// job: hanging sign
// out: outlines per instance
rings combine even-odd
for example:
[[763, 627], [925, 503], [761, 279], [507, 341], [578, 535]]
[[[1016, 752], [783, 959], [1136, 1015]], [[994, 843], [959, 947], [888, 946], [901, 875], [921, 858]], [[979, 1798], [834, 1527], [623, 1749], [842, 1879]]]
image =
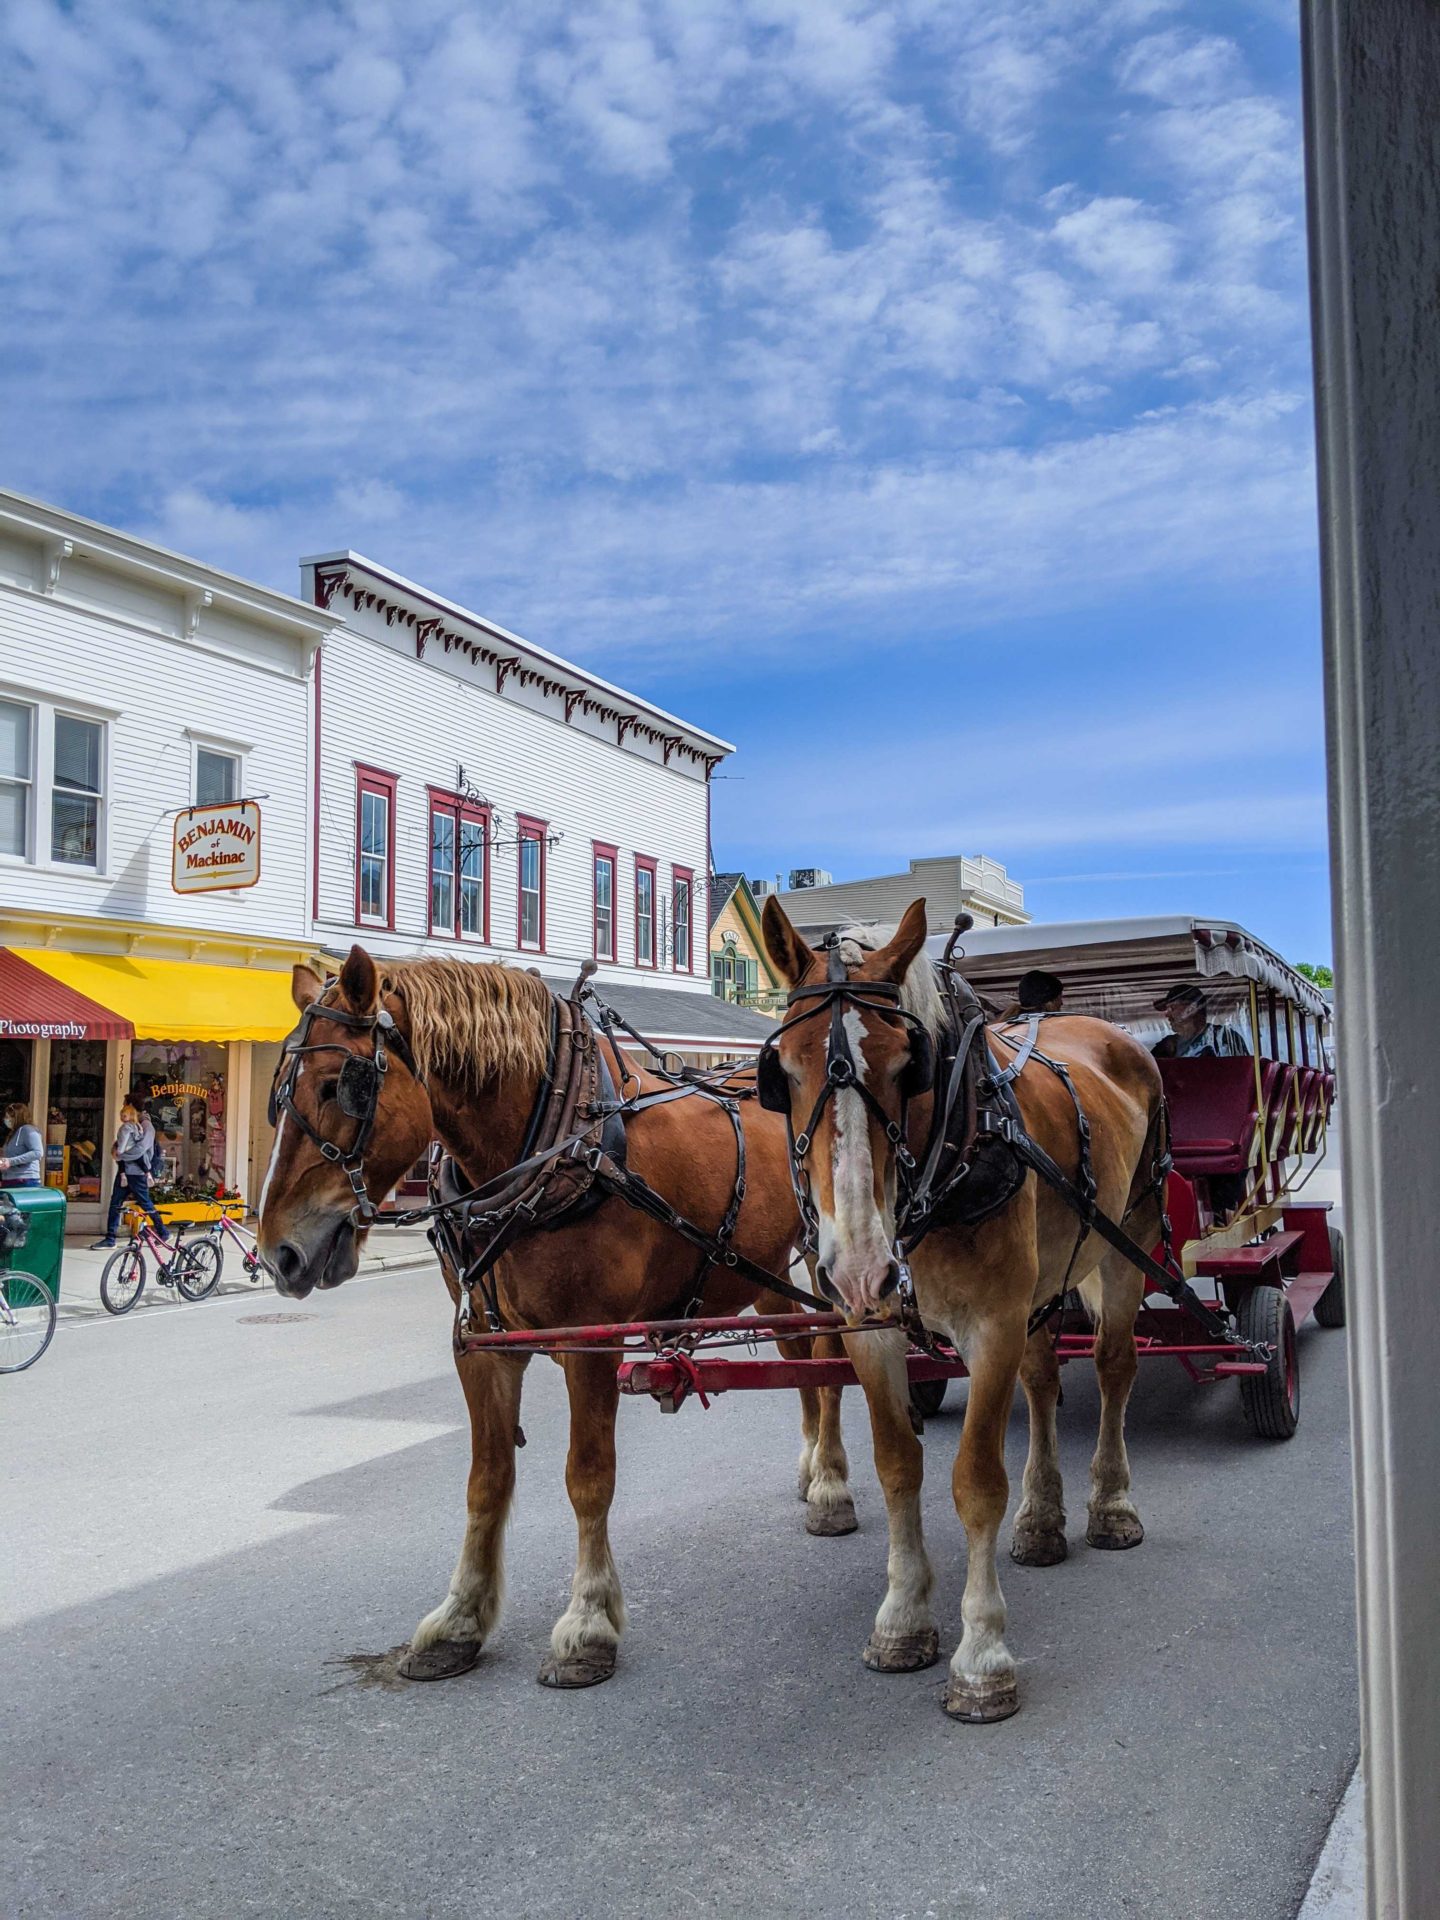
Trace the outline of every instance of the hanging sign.
[[171, 882], [175, 892], [184, 894], [253, 886], [260, 878], [260, 807], [255, 800], [238, 801], [185, 809], [175, 817]]

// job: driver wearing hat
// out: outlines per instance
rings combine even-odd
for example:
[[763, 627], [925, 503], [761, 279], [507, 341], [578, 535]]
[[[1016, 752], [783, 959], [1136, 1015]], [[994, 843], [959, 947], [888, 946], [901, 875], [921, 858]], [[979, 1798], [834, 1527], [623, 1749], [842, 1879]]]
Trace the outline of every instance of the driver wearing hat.
[[1201, 990], [1192, 984], [1180, 983], [1153, 1004], [1167, 1017], [1171, 1030], [1151, 1051], [1156, 1058], [1234, 1057], [1249, 1056], [1251, 1048], [1236, 1026], [1210, 1019], [1207, 1002]]

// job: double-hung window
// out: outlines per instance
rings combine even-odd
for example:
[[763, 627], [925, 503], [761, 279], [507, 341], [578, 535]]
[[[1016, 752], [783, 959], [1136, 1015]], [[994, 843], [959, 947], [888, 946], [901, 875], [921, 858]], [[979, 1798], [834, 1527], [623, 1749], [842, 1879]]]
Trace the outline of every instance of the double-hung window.
[[104, 727], [100, 722], [57, 711], [54, 721], [54, 760], [51, 817], [51, 858], [58, 863], [92, 868], [98, 866], [103, 785]]
[[27, 704], [6, 700], [0, 702], [0, 854], [26, 858], [30, 851], [34, 798], [35, 768], [36, 710]]
[[484, 941], [488, 938], [488, 886], [489, 810], [468, 804], [456, 795], [430, 789], [429, 922], [431, 935]]
[[205, 746], [197, 746], [195, 754], [195, 805], [202, 806], [232, 803], [240, 798], [241, 762], [240, 755]]
[[636, 965], [643, 967], [654, 967], [656, 963], [656, 862], [637, 854], [635, 872], [635, 911]]
[[360, 765], [357, 769], [356, 918], [358, 924], [391, 928], [394, 924], [394, 869], [396, 776]]
[[596, 960], [613, 962], [616, 957], [616, 878], [618, 853], [616, 847], [596, 842], [593, 846], [593, 949]]
[[673, 871], [673, 970], [687, 972], [692, 970], [691, 921], [693, 890], [693, 875], [691, 870], [676, 867]]
[[518, 947], [543, 951], [545, 942], [545, 863], [548, 823], [523, 816], [517, 816], [518, 911]]
[[0, 856], [72, 868], [99, 870], [104, 860], [107, 744], [106, 722], [54, 706], [45, 700], [0, 699]]

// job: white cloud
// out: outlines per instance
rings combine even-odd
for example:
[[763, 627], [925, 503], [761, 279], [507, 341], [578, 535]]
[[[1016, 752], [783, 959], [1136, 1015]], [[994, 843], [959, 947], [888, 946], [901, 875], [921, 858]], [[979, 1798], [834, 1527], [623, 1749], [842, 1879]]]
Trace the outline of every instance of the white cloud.
[[16, 0], [0, 26], [0, 275], [11, 370], [0, 374], [6, 477], [34, 492], [149, 526], [173, 542], [292, 587], [298, 551], [373, 537], [388, 556], [559, 646], [653, 658], [674, 641], [744, 647], [803, 623], [873, 634], [1076, 605], [1140, 578], [1261, 577], [1312, 538], [1305, 418], [1273, 400], [1305, 390], [1296, 127], [1287, 100], [1255, 83], [1236, 45], [1142, 1], [1020, 0], [1013, 7], [843, 0], [502, 0], [478, 13], [451, 0], [409, 0], [405, 10], [256, 0], [241, 10]]

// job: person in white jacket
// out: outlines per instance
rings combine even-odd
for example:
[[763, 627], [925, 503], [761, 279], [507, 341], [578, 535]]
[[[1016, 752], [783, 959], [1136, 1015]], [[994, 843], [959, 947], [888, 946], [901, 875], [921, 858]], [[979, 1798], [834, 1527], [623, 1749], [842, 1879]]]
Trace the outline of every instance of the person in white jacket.
[[149, 1182], [155, 1139], [153, 1124], [148, 1113], [132, 1097], [122, 1106], [119, 1127], [112, 1154], [116, 1167], [104, 1237], [91, 1245], [97, 1250], [116, 1246], [121, 1211], [127, 1197], [145, 1211], [161, 1240], [168, 1238], [167, 1231], [151, 1200]]

